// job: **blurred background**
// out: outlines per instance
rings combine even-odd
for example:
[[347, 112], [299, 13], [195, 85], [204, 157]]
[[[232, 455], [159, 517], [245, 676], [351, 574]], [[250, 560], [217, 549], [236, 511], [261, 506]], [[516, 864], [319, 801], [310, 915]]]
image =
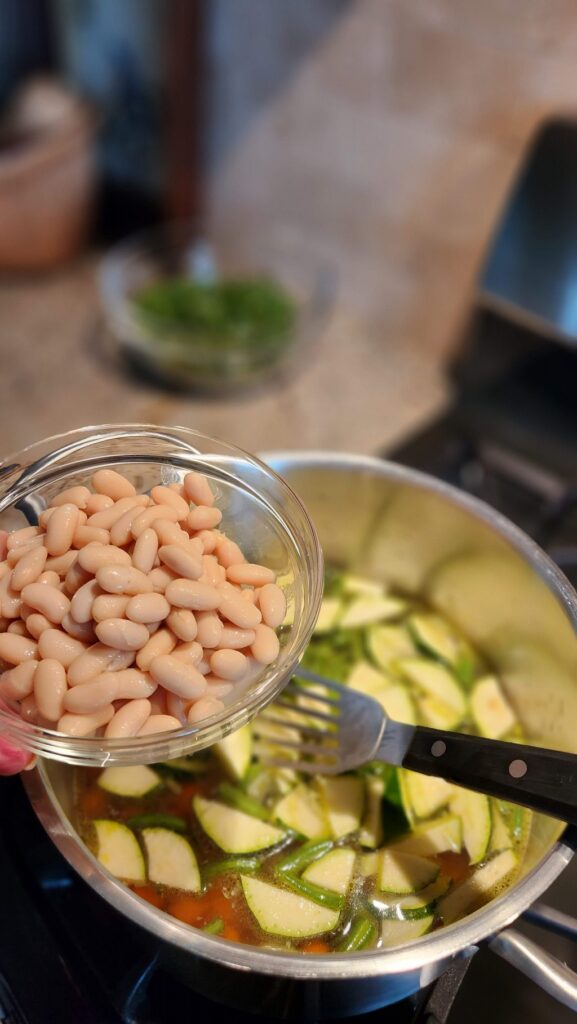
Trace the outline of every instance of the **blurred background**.
[[[0, 449], [6, 453], [42, 436], [91, 422], [144, 421], [191, 426], [254, 450], [284, 447], [344, 449], [365, 452], [390, 450], [453, 403], [455, 391], [479, 371], [454, 371], [464, 352], [478, 344], [479, 315], [512, 305], [483, 302], [480, 283], [489, 248], [528, 156], [550, 119], [571, 119], [577, 96], [576, 17], [571, 0], [280, 0], [1, 0], [0, 67], [0, 345], [1, 354]], [[144, 229], [176, 222], [186, 226], [143, 236]], [[495, 363], [487, 342], [480, 375]], [[554, 166], [572, 166], [557, 154]], [[546, 266], [552, 253], [538, 250]]]

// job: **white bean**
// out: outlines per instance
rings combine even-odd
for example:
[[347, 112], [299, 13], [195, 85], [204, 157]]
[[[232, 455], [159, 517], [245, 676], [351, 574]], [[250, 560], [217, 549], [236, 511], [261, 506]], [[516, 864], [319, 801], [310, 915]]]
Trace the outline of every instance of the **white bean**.
[[149, 634], [146, 626], [140, 623], [118, 618], [111, 618], [104, 620], [96, 625], [95, 632], [99, 640], [106, 645], [122, 651], [136, 651], [143, 647], [149, 640]]
[[62, 631], [54, 628], [50, 628], [42, 631], [38, 641], [38, 649], [41, 659], [55, 659], [61, 662], [67, 668], [87, 650], [84, 643], [77, 639], [73, 638]]
[[[101, 673], [107, 671], [118, 671], [130, 667], [134, 658], [134, 653], [130, 651], [122, 651], [108, 646], [100, 642], [95, 644], [72, 661], [68, 669], [68, 681], [71, 686], [81, 685], [88, 682]], [[41, 641], [42, 641], [46, 634], [42, 634]]]
[[167, 625], [178, 639], [187, 642], [195, 640], [197, 635], [197, 622], [194, 613], [188, 609], [174, 609], [169, 614], [167, 618]]
[[221, 636], [218, 647], [222, 649], [227, 649], [242, 650], [250, 646], [254, 642], [256, 635], [254, 629], [243, 629], [225, 624]]
[[132, 554], [132, 563], [135, 568], [145, 573], [149, 573], [152, 569], [154, 565], [158, 550], [159, 542], [157, 534], [151, 527], [142, 532], [136, 541], [134, 547]]
[[150, 582], [155, 593], [164, 593], [169, 583], [178, 578], [177, 575], [165, 566], [159, 566], [152, 569], [148, 576]]
[[213, 649], [217, 647], [221, 639], [223, 628], [223, 623], [216, 611], [200, 611], [196, 613], [197, 623], [197, 639], [203, 648], [208, 648]]
[[104, 565], [96, 571], [96, 578], [101, 588], [108, 593], [134, 595], [153, 591], [152, 584], [146, 575], [130, 565]]
[[86, 623], [92, 620], [92, 609], [95, 599], [102, 594], [102, 590], [98, 583], [95, 579], [90, 579], [87, 583], [83, 584], [73, 595], [70, 606], [70, 613], [77, 623]]
[[222, 600], [222, 594], [215, 587], [197, 580], [183, 579], [176, 579], [167, 586], [165, 595], [170, 604], [176, 607], [187, 608], [194, 611], [209, 611], [218, 608]]
[[117, 699], [132, 699], [149, 698], [155, 693], [158, 684], [145, 672], [133, 668], [129, 668], [113, 673], [105, 673], [105, 675], [114, 676], [117, 686]]
[[30, 551], [19, 561], [12, 574], [11, 585], [13, 590], [20, 591], [28, 584], [35, 583], [42, 572], [47, 558], [47, 550], [42, 546], [34, 548]]
[[231, 590], [223, 589], [220, 592], [219, 610], [222, 616], [230, 622], [242, 629], [253, 629], [260, 624], [262, 618], [260, 610], [253, 605], [243, 599], [240, 593], [236, 593]]
[[126, 607], [125, 613], [127, 618], [136, 623], [143, 623], [148, 624], [162, 621], [170, 614], [170, 604], [162, 594], [151, 593], [137, 595], [131, 598]]
[[258, 592], [258, 605], [261, 611], [264, 624], [276, 630], [282, 623], [286, 617], [287, 604], [285, 596], [282, 590], [278, 585], [273, 583], [265, 584]]
[[142, 509], [138, 506], [133, 506], [124, 513], [113, 525], [110, 531], [110, 540], [113, 545], [125, 545], [132, 541], [132, 525], [137, 516], [141, 514]]
[[218, 508], [199, 505], [190, 511], [187, 518], [187, 526], [192, 531], [211, 530], [218, 526], [222, 520], [222, 513]]
[[139, 650], [136, 656], [136, 663], [139, 669], [143, 671], [148, 671], [150, 667], [152, 660], [159, 656], [168, 654], [173, 650], [176, 645], [176, 639], [168, 629], [161, 628], [150, 638], [147, 644]]
[[97, 729], [106, 724], [111, 720], [115, 713], [114, 705], [111, 704], [91, 714], [79, 714], [65, 713], [59, 720], [57, 726], [57, 730], [71, 736], [78, 737], [84, 737], [89, 736], [95, 733]]
[[85, 510], [92, 493], [87, 487], [79, 485], [71, 487], [61, 492], [51, 499], [51, 507], [57, 507], [68, 503], [76, 505], [77, 508]]
[[185, 475], [183, 482], [183, 487], [186, 498], [197, 505], [213, 506], [214, 502], [214, 496], [206, 476], [195, 471], [191, 471]]
[[112, 527], [124, 514], [128, 510], [135, 507], [145, 508], [149, 502], [148, 496], [144, 495], [135, 495], [128, 497], [122, 498], [111, 505], [89, 516], [87, 523], [88, 526], [105, 529], [110, 531]]
[[40, 583], [31, 583], [22, 588], [22, 597], [28, 606], [44, 615], [51, 621], [59, 624], [70, 609], [71, 602], [67, 596], [55, 587], [47, 586]]
[[38, 613], [33, 613], [26, 617], [26, 626], [30, 635], [38, 640], [43, 632], [48, 629], [53, 629], [53, 624], [44, 616]]
[[73, 546], [78, 549], [86, 546], [91, 543], [98, 543], [106, 545], [110, 544], [110, 534], [108, 530], [86, 525], [78, 525], [73, 538]]
[[46, 528], [45, 546], [49, 555], [54, 557], [64, 555], [69, 551], [78, 522], [78, 508], [70, 502], [56, 508], [49, 521]]
[[187, 518], [189, 511], [189, 504], [185, 499], [169, 488], [160, 485], [152, 488], [150, 493], [153, 500], [157, 505], [165, 505], [173, 508], [177, 515], [177, 521], [181, 521]]
[[188, 664], [198, 667], [203, 657], [203, 648], [198, 642], [194, 641], [185, 642], [175, 647], [172, 653], [174, 657], [176, 657]]
[[165, 505], [152, 505], [147, 508], [133, 521], [131, 529], [132, 537], [136, 540], [144, 530], [152, 527], [156, 519], [168, 519], [176, 522], [178, 518], [177, 514], [171, 506]]
[[202, 556], [191, 548], [187, 550], [182, 545], [170, 545], [162, 545], [158, 551], [158, 555], [162, 563], [178, 574], [178, 577], [193, 580], [197, 580], [203, 573]]
[[153, 679], [169, 691], [185, 699], [194, 699], [202, 695], [206, 689], [206, 684], [204, 678], [195, 667], [169, 654], [154, 658], [150, 666], [150, 673]]
[[113, 470], [107, 469], [103, 469], [96, 472], [92, 478], [92, 486], [97, 493], [104, 494], [116, 501], [122, 498], [135, 495], [136, 490], [133, 484], [124, 476]]
[[151, 710], [151, 703], [146, 699], [135, 699], [130, 701], [118, 710], [107, 726], [104, 734], [106, 738], [121, 738], [134, 736], [140, 733], [150, 716]]
[[[67, 571], [64, 582], [64, 588], [67, 594], [71, 597], [86, 583], [90, 580], [91, 576], [80, 566], [76, 560]], [[55, 584], [59, 586], [59, 576]]]
[[64, 617], [61, 624], [62, 629], [70, 636], [88, 645], [94, 644], [96, 638], [92, 621], [84, 623], [78, 623], [69, 612]]
[[128, 604], [131, 599], [128, 595], [120, 595], [103, 593], [99, 593], [93, 601], [91, 613], [92, 619], [97, 623], [110, 618], [123, 618]]
[[256, 626], [255, 630], [256, 636], [251, 648], [252, 655], [259, 664], [268, 665], [275, 661], [278, 655], [280, 647], [279, 639], [275, 631], [268, 626], [260, 624]]
[[188, 720], [189, 724], [195, 724], [224, 710], [224, 703], [213, 696], [205, 696], [193, 702], [188, 712]]
[[212, 672], [222, 679], [230, 681], [236, 681], [242, 678], [246, 674], [248, 667], [248, 660], [240, 651], [232, 649], [221, 649], [210, 656], [209, 660]]
[[4, 672], [0, 677], [0, 696], [8, 700], [23, 700], [33, 692], [35, 671], [39, 663], [35, 658], [30, 660], [24, 661], [15, 667]]
[[81, 549], [78, 555], [78, 564], [88, 573], [95, 575], [100, 568], [110, 565], [116, 565], [131, 566], [131, 557], [127, 552], [112, 544], [108, 545], [92, 543]]
[[67, 691], [64, 698], [64, 709], [74, 714], [88, 714], [97, 711], [113, 702], [118, 696], [118, 688], [115, 673], [105, 673], [82, 685], [77, 686]]
[[29, 638], [6, 633], [0, 634], [0, 658], [10, 664], [17, 665], [24, 661], [35, 659], [38, 657], [38, 647], [37, 643], [33, 638]]
[[180, 729], [181, 725], [177, 718], [169, 715], [161, 714], [151, 714], [148, 719], [139, 731], [138, 735], [143, 736], [161, 732], [170, 731]]
[[64, 713], [64, 704], [67, 687], [66, 671], [61, 662], [55, 659], [44, 659], [38, 663], [34, 676], [34, 693], [38, 710], [41, 715], [50, 722], [57, 722]]
[[113, 506], [114, 504], [113, 499], [104, 494], [90, 494], [89, 498], [88, 498], [85, 510], [88, 516], [90, 516]]
[[33, 551], [37, 549], [45, 550], [44, 545], [44, 538], [40, 536], [31, 539], [29, 543], [23, 544], [16, 547], [7, 552], [7, 565], [13, 568], [22, 560]]
[[217, 544], [216, 553], [219, 563], [227, 569], [233, 565], [245, 562], [245, 558], [239, 546], [233, 541], [228, 538], [225, 537]]
[[245, 563], [235, 564], [227, 568], [227, 578], [231, 583], [239, 585], [246, 585], [258, 587], [275, 582], [275, 573], [269, 568], [258, 564], [243, 562]]
[[187, 547], [190, 543], [190, 537], [188, 533], [179, 526], [176, 522], [166, 519], [161, 518], [154, 521], [152, 528], [157, 535], [160, 546], [175, 544]]

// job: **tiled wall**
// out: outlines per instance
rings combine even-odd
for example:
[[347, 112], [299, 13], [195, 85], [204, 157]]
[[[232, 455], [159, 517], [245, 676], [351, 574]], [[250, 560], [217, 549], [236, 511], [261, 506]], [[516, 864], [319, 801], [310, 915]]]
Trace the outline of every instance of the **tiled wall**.
[[399, 344], [414, 343], [442, 355], [456, 336], [482, 254], [524, 148], [536, 126], [548, 115], [577, 110], [577, 0], [214, 0], [212, 29], [213, 125], [211, 158], [213, 214], [229, 234], [267, 235], [269, 224], [289, 223], [308, 244], [327, 250], [341, 269], [341, 303], [381, 325], [384, 333]]

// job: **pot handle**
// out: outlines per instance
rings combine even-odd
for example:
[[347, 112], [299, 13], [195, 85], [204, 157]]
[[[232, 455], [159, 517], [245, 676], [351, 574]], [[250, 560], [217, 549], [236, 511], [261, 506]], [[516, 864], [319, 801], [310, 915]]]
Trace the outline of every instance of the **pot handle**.
[[488, 948], [528, 977], [559, 1002], [577, 1012], [577, 974], [534, 942], [513, 928], [508, 928], [497, 935], [488, 942]]

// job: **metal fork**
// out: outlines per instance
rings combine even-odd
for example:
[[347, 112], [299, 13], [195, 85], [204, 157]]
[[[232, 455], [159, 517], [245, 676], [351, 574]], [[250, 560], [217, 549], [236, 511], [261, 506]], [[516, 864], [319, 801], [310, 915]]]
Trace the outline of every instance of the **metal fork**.
[[300, 668], [278, 699], [259, 715], [253, 724], [260, 758], [268, 764], [309, 774], [341, 774], [373, 760], [407, 768], [426, 775], [437, 776], [462, 786], [517, 803], [577, 825], [577, 755], [559, 751], [404, 724], [388, 718], [381, 705], [371, 697], [309, 671]]

